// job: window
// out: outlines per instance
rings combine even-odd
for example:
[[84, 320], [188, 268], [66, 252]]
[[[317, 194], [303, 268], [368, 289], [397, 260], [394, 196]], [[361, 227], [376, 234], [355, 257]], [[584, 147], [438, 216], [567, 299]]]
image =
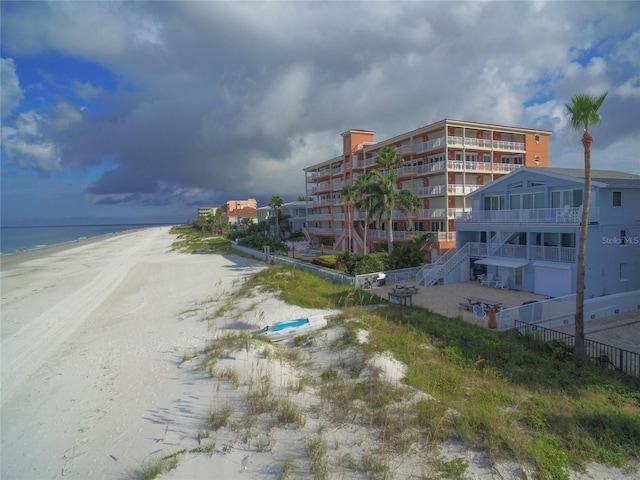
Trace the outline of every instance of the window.
[[466, 154], [465, 159], [466, 162], [475, 162], [477, 157], [477, 155], [475, 154]]
[[535, 142], [538, 143], [540, 142], [540, 135], [538, 134], [537, 133], [534, 137]]
[[503, 156], [501, 160], [503, 164], [509, 164], [511, 160], [511, 158], [507, 156]]
[[620, 263], [619, 269], [620, 273], [620, 281], [627, 281], [627, 263]]
[[505, 199], [504, 195], [497, 195], [495, 196], [488, 196], [484, 197], [484, 210], [505, 210]]
[[457, 161], [461, 161], [462, 159], [462, 154], [460, 152], [456, 152], [458, 153], [455, 153], [455, 160]]
[[431, 231], [435, 232], [444, 231], [444, 221], [432, 221], [431, 224]]
[[422, 221], [417, 221], [415, 222], [414, 223], [414, 230], [417, 231], [424, 231], [424, 222]]
[[613, 191], [613, 201], [612, 206], [615, 207], [621, 207], [622, 205], [622, 192], [620, 191]]
[[538, 155], [536, 155], [534, 159], [534, 160], [537, 165], [540, 161], [540, 156]]
[[522, 165], [523, 164], [523, 160], [522, 156], [517, 156], [513, 158], [513, 163], [518, 165]]
[[486, 163], [491, 163], [491, 156], [489, 155], [483, 155], [483, 162]]
[[566, 206], [573, 207], [579, 207], [582, 203], [582, 189], [577, 189], [575, 190], [567, 190], [557, 191], [551, 192], [551, 208], [562, 208]]
[[621, 230], [620, 233], [620, 245], [626, 245], [626, 230]]

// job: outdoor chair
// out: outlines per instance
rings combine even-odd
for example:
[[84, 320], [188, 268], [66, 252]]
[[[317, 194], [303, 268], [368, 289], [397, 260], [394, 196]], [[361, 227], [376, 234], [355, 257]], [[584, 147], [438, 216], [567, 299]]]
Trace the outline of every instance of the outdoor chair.
[[473, 310], [474, 320], [477, 324], [486, 325], [486, 313], [482, 306], [478, 305], [474, 305]]
[[486, 286], [491, 286], [491, 284], [493, 281], [493, 274], [487, 274], [481, 281], [481, 285]]
[[494, 288], [505, 289], [509, 288], [508, 287], [508, 278], [505, 278], [497, 277], [493, 285]]

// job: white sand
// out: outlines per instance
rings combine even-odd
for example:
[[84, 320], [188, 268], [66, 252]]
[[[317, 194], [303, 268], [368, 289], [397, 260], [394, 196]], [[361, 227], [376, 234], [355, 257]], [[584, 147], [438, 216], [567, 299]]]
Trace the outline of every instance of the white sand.
[[[234, 256], [176, 254], [168, 251], [174, 237], [163, 227], [113, 237], [21, 263], [2, 264], [1, 479], [123, 479], [150, 460], [186, 450], [177, 456], [179, 466], [160, 477], [175, 479], [279, 479], [284, 465], [291, 461], [291, 478], [313, 478], [306, 445], [316, 437], [326, 442], [328, 464], [340, 474], [328, 478], [368, 478], [361, 470], [348, 469], [348, 464], [376, 451], [376, 435], [366, 427], [348, 422], [325, 424], [323, 403], [315, 386], [299, 387], [306, 376], [317, 377], [323, 372], [363, 362], [361, 378], [374, 375], [400, 387], [406, 367], [387, 354], [375, 355], [365, 362], [360, 349], [335, 349], [341, 329], [335, 326], [316, 334], [294, 362], [287, 358], [288, 344], [275, 346], [248, 339], [244, 347], [224, 354], [211, 368], [238, 374], [236, 381], [213, 379], [200, 368], [202, 355], [193, 358], [212, 339], [275, 321], [320, 313], [287, 305], [264, 293], [233, 301], [231, 295], [246, 277], [264, 267], [261, 263]], [[436, 457], [446, 461], [463, 458], [469, 463], [467, 478], [516, 478], [519, 466], [506, 462], [492, 467], [481, 452], [468, 451], [456, 443], [434, 447], [425, 439], [412, 451], [386, 457], [396, 479], [418, 478], [428, 471], [428, 461]], [[305, 413], [303, 426], [280, 425], [258, 418], [247, 426], [247, 395], [268, 380], [275, 398], [294, 403]], [[232, 407], [232, 424], [204, 438], [206, 417], [213, 411], [219, 412], [225, 407]], [[621, 472], [594, 466], [581, 479], [623, 478]], [[212, 445], [210, 453], [190, 452]], [[407, 388], [406, 402], [415, 398]], [[358, 339], [366, 343], [365, 330]]]

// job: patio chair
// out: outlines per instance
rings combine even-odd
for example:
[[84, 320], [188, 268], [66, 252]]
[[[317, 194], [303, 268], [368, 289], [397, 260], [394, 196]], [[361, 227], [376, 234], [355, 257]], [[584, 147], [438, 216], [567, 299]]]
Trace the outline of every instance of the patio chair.
[[506, 278], [497, 277], [493, 285], [495, 289], [496, 288], [503, 289], [508, 289], [508, 277]]
[[473, 309], [474, 320], [477, 324], [486, 325], [486, 315], [487, 317], [485, 310], [479, 305], [475, 305], [474, 304]]
[[481, 285], [485, 286], [489, 286], [492, 284], [493, 280], [493, 274], [487, 274], [481, 281]]

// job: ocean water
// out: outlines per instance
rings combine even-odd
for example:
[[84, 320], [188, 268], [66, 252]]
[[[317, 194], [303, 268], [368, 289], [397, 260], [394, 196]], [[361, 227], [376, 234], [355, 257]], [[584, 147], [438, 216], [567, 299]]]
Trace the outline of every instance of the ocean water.
[[19, 253], [24, 249], [30, 250], [50, 247], [73, 242], [79, 239], [91, 238], [124, 231], [156, 226], [161, 224], [120, 224], [116, 225], [96, 225], [74, 226], [50, 226], [28, 227], [0, 227], [0, 255], [4, 256]]

